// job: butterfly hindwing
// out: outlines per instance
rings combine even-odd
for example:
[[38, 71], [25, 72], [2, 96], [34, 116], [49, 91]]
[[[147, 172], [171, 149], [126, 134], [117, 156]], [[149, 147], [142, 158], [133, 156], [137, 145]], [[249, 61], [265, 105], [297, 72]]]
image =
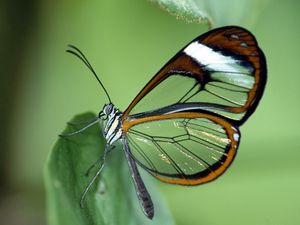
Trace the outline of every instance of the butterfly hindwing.
[[124, 139], [128, 144], [132, 156], [138, 164], [155, 177], [165, 182], [184, 185], [196, 185], [208, 182], [218, 177], [226, 170], [233, 160], [237, 150], [240, 138], [239, 130], [223, 119], [204, 113], [192, 112], [190, 113], [177, 113], [160, 116], [153, 116], [145, 118], [131, 120], [123, 125], [125, 134]]

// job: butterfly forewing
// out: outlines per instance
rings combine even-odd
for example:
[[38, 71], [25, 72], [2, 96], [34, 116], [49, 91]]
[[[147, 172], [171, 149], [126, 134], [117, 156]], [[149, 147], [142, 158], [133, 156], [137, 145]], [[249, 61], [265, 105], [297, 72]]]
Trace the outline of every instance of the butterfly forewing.
[[266, 79], [266, 65], [264, 56], [261, 50], [260, 50], [254, 37], [249, 31], [239, 27], [225, 27], [216, 29], [198, 37], [184, 48], [171, 59], [150, 81], [137, 96], [124, 113], [123, 120], [129, 115], [135, 117], [139, 117], [149, 114], [172, 113], [186, 111], [200, 111], [204, 110], [212, 112], [225, 117], [234, 121], [240, 125], [249, 117], [256, 107], [263, 91]]
[[177, 113], [163, 116], [153, 116], [146, 119], [137, 119], [127, 123], [124, 125], [127, 130], [126, 139], [131, 150], [131, 154], [138, 163], [141, 166], [157, 178], [165, 182], [186, 185], [194, 185], [204, 183], [214, 179], [223, 173], [233, 160], [239, 141], [239, 130], [222, 119], [216, 118], [208, 114], [198, 113]]

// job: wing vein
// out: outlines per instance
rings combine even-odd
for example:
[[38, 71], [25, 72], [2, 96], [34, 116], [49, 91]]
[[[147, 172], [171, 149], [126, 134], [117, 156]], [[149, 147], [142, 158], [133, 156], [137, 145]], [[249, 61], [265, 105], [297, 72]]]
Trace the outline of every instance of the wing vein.
[[242, 108], [243, 104], [240, 104], [227, 98], [216, 93], [210, 90], [206, 89], [205, 90], [211, 94], [224, 100], [235, 105], [240, 106], [241, 106]]
[[130, 144], [132, 144], [132, 145], [137, 151], [141, 156], [142, 157], [143, 157], [145, 161], [149, 164], [153, 171], [157, 171], [157, 170], [153, 163], [147, 155], [135, 141], [129, 136], [128, 135], [128, 139], [127, 139]]

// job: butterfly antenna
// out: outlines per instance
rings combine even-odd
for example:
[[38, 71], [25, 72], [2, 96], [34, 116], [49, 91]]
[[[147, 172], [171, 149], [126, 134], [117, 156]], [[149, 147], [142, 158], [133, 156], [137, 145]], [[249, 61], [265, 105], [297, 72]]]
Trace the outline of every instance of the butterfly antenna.
[[109, 103], [112, 103], [111, 99], [108, 93], [103, 84], [100, 80], [95, 71], [83, 53], [76, 47], [72, 45], [67, 45], [72, 49], [67, 49], [66, 52], [70, 53], [78, 57], [88, 68], [93, 74], [103, 89], [107, 97], [108, 97]]

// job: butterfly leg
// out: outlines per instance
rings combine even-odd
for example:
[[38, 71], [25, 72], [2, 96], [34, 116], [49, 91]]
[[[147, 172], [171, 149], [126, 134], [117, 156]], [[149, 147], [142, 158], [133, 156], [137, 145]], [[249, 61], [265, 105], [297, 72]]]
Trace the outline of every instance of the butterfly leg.
[[100, 167], [92, 179], [84, 190], [81, 197], [80, 202], [81, 209], [82, 208], [84, 208], [84, 200], [86, 196], [86, 195], [92, 186], [95, 181], [102, 171], [104, 167], [105, 163], [106, 156], [109, 151], [110, 153], [110, 148], [111, 146], [107, 144], [106, 143], [104, 152], [101, 158], [100, 159], [101, 165]]
[[[98, 164], [103, 161], [103, 157], [102, 157], [98, 159], [95, 163], [91, 165], [87, 171], [86, 170], [85, 176], [89, 176], [90, 173], [93, 168]], [[106, 154], [113, 150], [116, 146], [114, 145], [110, 145], [110, 147], [108, 149]]]
[[133, 181], [134, 185], [140, 204], [145, 215], [150, 219], [152, 219], [154, 215], [154, 206], [150, 195], [146, 188], [146, 187], [140, 175], [136, 164], [133, 158], [132, 159], [130, 151], [129, 146], [126, 139], [124, 137], [123, 141], [124, 145], [124, 149], [125, 155], [127, 159], [129, 167]]
[[88, 128], [99, 122], [100, 118], [97, 118], [97, 119], [91, 122], [82, 128], [76, 131], [70, 133], [62, 134], [58, 135], [61, 137], [65, 137], [72, 136], [78, 134], [82, 132]]
[[94, 118], [93, 118], [87, 121], [73, 122], [67, 122], [67, 125], [73, 126], [86, 125], [91, 123], [99, 119], [98, 117]]

